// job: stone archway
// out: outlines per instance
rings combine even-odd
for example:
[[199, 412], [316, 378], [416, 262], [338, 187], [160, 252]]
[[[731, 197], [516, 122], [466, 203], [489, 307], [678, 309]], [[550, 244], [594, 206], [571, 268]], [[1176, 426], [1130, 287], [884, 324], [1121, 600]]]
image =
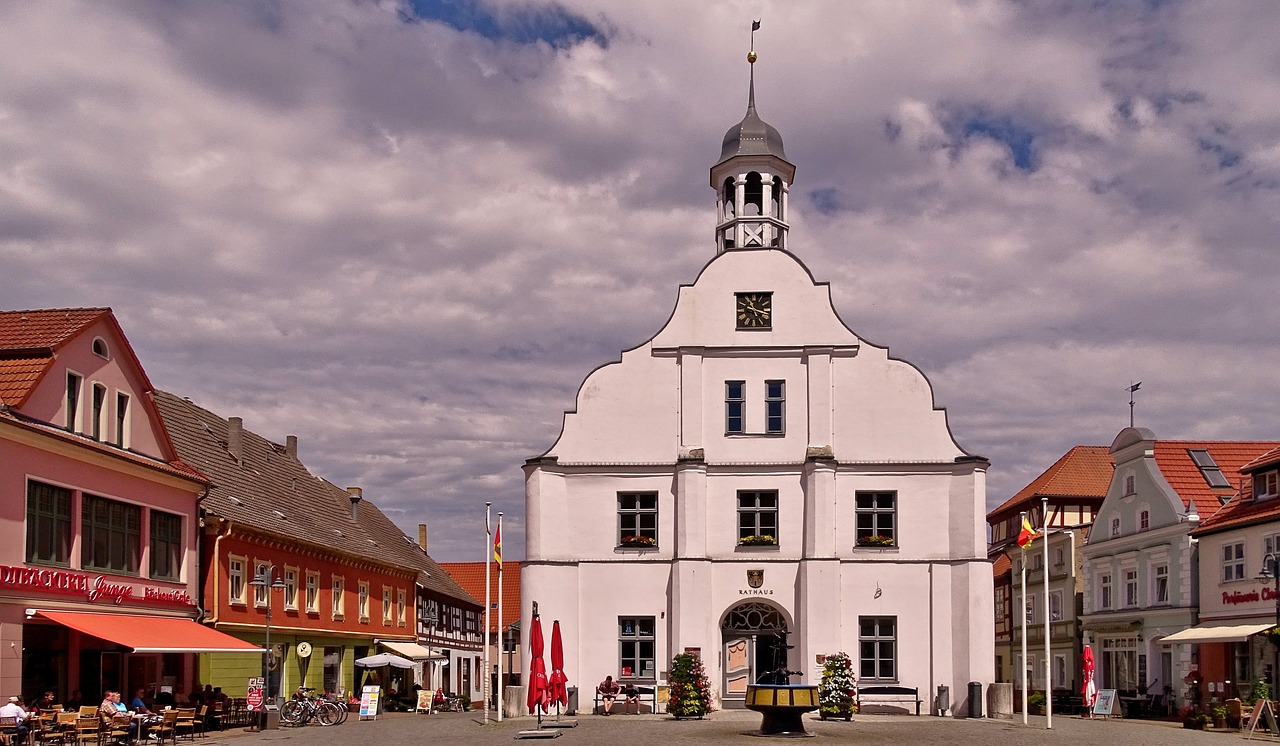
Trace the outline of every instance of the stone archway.
[[762, 673], [787, 664], [786, 651], [778, 648], [792, 626], [784, 610], [767, 601], [753, 600], [740, 603], [730, 608], [723, 616], [721, 622], [723, 666], [721, 686], [724, 707], [743, 707], [747, 684], [756, 681]]

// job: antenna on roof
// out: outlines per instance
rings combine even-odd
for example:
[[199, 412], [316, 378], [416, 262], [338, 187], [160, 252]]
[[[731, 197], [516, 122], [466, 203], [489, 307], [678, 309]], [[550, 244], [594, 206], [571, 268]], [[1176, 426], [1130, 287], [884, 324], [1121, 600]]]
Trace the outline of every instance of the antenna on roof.
[[1134, 404], [1135, 406], [1134, 393], [1140, 388], [1142, 381], [1129, 385], [1126, 390], [1130, 393], [1129, 408], [1130, 406], [1130, 421], [1129, 426], [1134, 428]]

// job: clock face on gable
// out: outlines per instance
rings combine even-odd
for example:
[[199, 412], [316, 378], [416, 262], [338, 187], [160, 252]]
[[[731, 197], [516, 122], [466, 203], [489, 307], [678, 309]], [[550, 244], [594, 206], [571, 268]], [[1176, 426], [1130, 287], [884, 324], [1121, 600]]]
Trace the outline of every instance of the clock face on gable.
[[772, 317], [772, 292], [748, 292], [736, 294], [736, 309], [737, 329], [771, 329]]

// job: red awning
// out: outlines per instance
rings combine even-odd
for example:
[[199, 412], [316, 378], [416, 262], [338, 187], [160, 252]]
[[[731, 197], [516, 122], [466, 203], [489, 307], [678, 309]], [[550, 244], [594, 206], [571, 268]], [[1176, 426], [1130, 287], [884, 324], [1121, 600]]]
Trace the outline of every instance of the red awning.
[[58, 612], [40, 610], [36, 615], [80, 632], [127, 647], [138, 653], [231, 652], [262, 653], [264, 649], [188, 619], [180, 618], [82, 612]]

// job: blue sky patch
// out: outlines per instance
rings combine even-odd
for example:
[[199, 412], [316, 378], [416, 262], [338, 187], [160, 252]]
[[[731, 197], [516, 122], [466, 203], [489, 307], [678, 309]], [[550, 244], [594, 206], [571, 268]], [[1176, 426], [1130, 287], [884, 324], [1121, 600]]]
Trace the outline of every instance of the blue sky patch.
[[608, 47], [608, 38], [604, 31], [586, 19], [553, 2], [508, 7], [497, 11], [483, 0], [411, 0], [409, 19], [439, 22], [463, 32], [475, 33], [487, 39], [522, 44], [545, 43], [557, 49], [569, 48], [587, 40], [593, 41], [602, 47]]
[[961, 118], [959, 125], [959, 133], [962, 139], [967, 140], [973, 137], [983, 137], [1001, 143], [1009, 149], [1015, 166], [1022, 171], [1035, 171], [1038, 165], [1038, 159], [1036, 151], [1036, 133], [1029, 127], [1019, 123], [1007, 116], [997, 116], [984, 112], [977, 112]]
[[808, 193], [809, 203], [820, 213], [826, 215], [830, 215], [834, 214], [840, 210], [842, 206], [842, 202], [838, 190], [832, 187], [827, 187], [810, 190]]

